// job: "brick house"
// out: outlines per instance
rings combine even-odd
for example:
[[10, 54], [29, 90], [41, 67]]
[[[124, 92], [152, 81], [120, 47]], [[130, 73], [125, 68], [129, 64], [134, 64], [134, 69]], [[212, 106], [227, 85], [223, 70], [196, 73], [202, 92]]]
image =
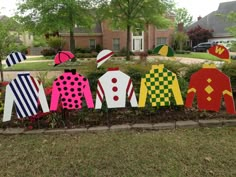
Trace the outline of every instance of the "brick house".
[[[75, 43], [75, 48], [94, 48], [98, 45], [105, 49], [109, 49], [115, 52], [119, 52], [122, 49], [126, 47], [126, 36], [127, 36], [126, 32], [118, 29], [113, 29], [109, 28], [109, 25], [107, 21], [105, 21], [96, 24], [93, 29], [89, 31], [84, 29], [81, 27], [75, 27], [74, 33]], [[131, 33], [131, 51], [136, 52], [146, 51], [153, 48], [157, 45], [162, 44], [166, 44], [171, 45], [171, 36], [174, 31], [174, 26], [171, 26], [167, 29], [157, 29], [154, 25], [148, 24], [150, 25], [146, 25], [146, 29], [143, 31], [136, 30], [139, 32]], [[64, 50], [69, 50], [70, 46], [70, 41], [69, 33], [59, 32], [60, 36], [66, 40], [66, 45], [64, 46]], [[169, 15], [168, 18], [174, 22], [174, 15]]]

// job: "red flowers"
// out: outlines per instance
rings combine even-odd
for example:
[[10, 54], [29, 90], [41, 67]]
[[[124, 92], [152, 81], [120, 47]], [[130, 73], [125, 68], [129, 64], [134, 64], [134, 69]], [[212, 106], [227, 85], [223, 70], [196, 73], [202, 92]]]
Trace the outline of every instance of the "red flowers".
[[30, 116], [29, 119], [30, 122], [34, 122], [38, 119], [48, 115], [52, 113], [49, 112], [45, 113], [41, 111], [39, 111], [36, 115]]
[[0, 87], [4, 87], [8, 85], [10, 83], [6, 81], [2, 81], [4, 82], [0, 82]]
[[46, 96], [50, 96], [52, 93], [52, 87], [48, 87], [44, 89], [45, 93]]

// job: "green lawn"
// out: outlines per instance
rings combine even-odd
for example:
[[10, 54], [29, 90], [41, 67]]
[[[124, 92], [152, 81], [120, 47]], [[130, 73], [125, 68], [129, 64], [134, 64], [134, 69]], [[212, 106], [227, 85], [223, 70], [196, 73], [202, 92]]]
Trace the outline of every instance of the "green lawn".
[[53, 61], [53, 57], [54, 59], [53, 55], [52, 57], [42, 57], [44, 56], [35, 57], [27, 56], [27, 61], [32, 60], [49, 60]]
[[[82, 64], [78, 61], [79, 62], [67, 62], [62, 64], [55, 67], [54, 66], [54, 61], [52, 60], [53, 61], [39, 62], [35, 62], [29, 63], [23, 62], [8, 68], [4, 69], [4, 71], [46, 71], [59, 70], [63, 70], [67, 68], [68, 69], [82, 67], [82, 68], [86, 66], [87, 65]], [[95, 67], [95, 63], [94, 61], [94, 65]]]
[[211, 60], [215, 61], [220, 60], [220, 59], [208, 53], [198, 52], [192, 52], [189, 54], [175, 54], [176, 57], [179, 57], [192, 58], [204, 59]]
[[[58, 69], [53, 67], [53, 64], [54, 66], [53, 61], [51, 62], [42, 62], [26, 63], [22, 62], [12, 66], [5, 69], [3, 70], [6, 71], [47, 71], [54, 70]], [[4, 64], [3, 67], [5, 66]]]
[[236, 177], [236, 128], [217, 128], [205, 129], [200, 129], [177, 130], [169, 131], [149, 131], [145, 132], [131, 131], [115, 132], [93, 133], [51, 135], [30, 135], [0, 136], [0, 176], [9, 177], [17, 176], [18, 177], [82, 177], [166, 177]]
[[[91, 65], [92, 62], [95, 67], [96, 67], [96, 59], [94, 58], [89, 59], [92, 60], [89, 62], [84, 62], [84, 60], [78, 59], [77, 58], [77, 62], [67, 62], [56, 67], [53, 67], [54, 63], [53, 59], [42, 57], [30, 58], [30, 56], [27, 60], [27, 61], [46, 60], [52, 60], [48, 62], [33, 63], [29, 63], [23, 62], [6, 69], [3, 70], [6, 71], [10, 71], [14, 70], [23, 71], [45, 71], [58, 70], [62, 70], [65, 68], [76, 68], [76, 67], [80, 68], [87, 64]], [[189, 54], [178, 54], [174, 55], [177, 57], [190, 58], [197, 58], [201, 59], [214, 60], [214, 61], [219, 60], [221, 60], [207, 53], [193, 52]], [[122, 61], [122, 58], [120, 58], [121, 62], [115, 61], [111, 62], [112, 64], [117, 63], [121, 65], [123, 65], [127, 62]], [[157, 60], [160, 57], [156, 56]], [[136, 61], [137, 64], [138, 60], [138, 59]]]
[[[85, 73], [88, 71], [95, 71], [97, 68], [96, 63], [96, 59], [89, 59], [92, 61], [88, 61], [80, 60], [79, 59], [75, 62], [71, 62], [69, 61], [61, 64], [55, 67], [54, 66], [54, 62], [53, 60], [48, 62], [32, 62], [28, 63], [26, 62], [22, 62], [12, 66], [5, 69], [3, 70], [6, 71], [46, 71], [59, 70], [70, 69], [74, 68], [79, 69], [81, 73]], [[108, 61], [103, 65], [105, 68], [112, 67], [119, 67], [124, 68], [135, 63], [137, 63], [137, 61], [132, 61], [126, 62], [123, 60], [110, 61], [112, 60]], [[3, 67], [5, 66], [4, 64]]]

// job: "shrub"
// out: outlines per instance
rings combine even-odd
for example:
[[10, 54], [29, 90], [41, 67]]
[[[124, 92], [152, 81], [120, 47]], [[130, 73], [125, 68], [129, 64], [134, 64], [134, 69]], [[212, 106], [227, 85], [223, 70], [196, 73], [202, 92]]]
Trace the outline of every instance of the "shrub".
[[148, 49], [150, 50], [147, 51], [148, 55], [149, 55], [153, 54], [153, 50]]
[[90, 88], [93, 93], [95, 93], [97, 89], [97, 84], [98, 80], [106, 71], [106, 69], [102, 67], [100, 67], [100, 68], [96, 70], [91, 72], [87, 75], [87, 79], [89, 80]]
[[159, 60], [158, 63], [160, 64], [164, 64], [164, 67], [171, 71], [172, 72], [179, 76], [179, 74], [180, 76], [183, 70], [187, 65], [176, 61], [164, 60]]
[[44, 56], [51, 56], [56, 55], [56, 53], [54, 49], [45, 49], [41, 51], [41, 54]]
[[97, 44], [96, 47], [96, 49], [95, 49], [97, 53], [101, 52], [103, 49], [101, 45]]
[[232, 88], [236, 88], [236, 63], [232, 62], [231, 64], [224, 64], [222, 68], [222, 72], [226, 74], [226, 75], [230, 77], [232, 86]]
[[[126, 56], [126, 53], [127, 49], [125, 47], [121, 49], [117, 54], [117, 56]], [[132, 56], [136, 55], [131, 51], [130, 50], [130, 55]]]
[[176, 50], [175, 53], [178, 54], [190, 54], [192, 52], [190, 51], [180, 50]]
[[131, 66], [127, 68], [126, 74], [130, 76], [133, 82], [133, 85], [135, 89], [136, 94], [137, 93], [139, 93], [140, 86], [141, 82], [141, 78], [149, 71], [147, 70], [151, 68], [147, 67], [144, 67], [140, 65], [137, 65], [133, 66], [131, 68]]
[[191, 78], [192, 74], [196, 72], [202, 68], [202, 64], [191, 64], [193, 65], [189, 65], [185, 67], [182, 71], [183, 71], [183, 75], [182, 73], [184, 79], [188, 82], [190, 81], [190, 76]]
[[14, 43], [10, 45], [7, 52], [9, 53], [18, 51], [19, 52], [24, 53], [22, 54], [27, 54], [28, 53], [27, 48], [28, 50], [28, 47], [22, 44], [18, 44]]
[[236, 42], [232, 42], [232, 44], [230, 48], [231, 53], [232, 52], [236, 52]]
[[89, 48], [76, 48], [75, 51], [77, 53], [91, 53], [92, 50]]
[[78, 58], [92, 58], [97, 56], [97, 53], [77, 53], [74, 55]]
[[33, 45], [35, 47], [46, 47], [47, 45], [47, 44], [46, 40], [44, 36], [34, 36]]
[[65, 40], [59, 37], [50, 37], [47, 41], [47, 42], [49, 46], [50, 47], [54, 49], [55, 49], [55, 51], [61, 50], [64, 46], [66, 42]]

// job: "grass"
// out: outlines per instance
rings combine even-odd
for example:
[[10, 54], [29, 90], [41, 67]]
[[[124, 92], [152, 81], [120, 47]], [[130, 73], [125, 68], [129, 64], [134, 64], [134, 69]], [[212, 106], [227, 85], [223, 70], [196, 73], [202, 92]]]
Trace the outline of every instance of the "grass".
[[208, 60], [219, 61], [220, 59], [208, 53], [196, 52], [192, 52], [189, 54], [175, 54], [176, 57], [191, 58], [204, 59]]
[[36, 60], [49, 60], [53, 61], [53, 57], [42, 57], [44, 56], [35, 57], [27, 56], [27, 61]]
[[236, 128], [214, 128], [210, 129], [202, 129], [163, 131], [153, 131], [143, 132], [131, 131], [117, 132], [95, 133], [73, 134], [49, 135], [42, 134], [38, 135], [30, 135], [0, 136], [0, 172], [1, 176], [8, 177], [16, 176], [19, 177], [78, 177], [96, 177], [163, 177], [167, 176], [176, 177], [206, 177], [210, 176], [219, 177], [232, 177], [236, 176]]
[[[89, 59], [92, 61], [85, 62], [82, 60], [78, 59], [77, 62], [67, 62], [60, 65], [56, 67], [52, 67], [54, 66], [54, 62], [53, 59], [51, 59], [52, 61], [36, 63], [32, 62], [32, 63], [23, 62], [6, 69], [3, 70], [6, 71], [45, 71], [58, 70], [62, 70], [65, 68], [78, 68], [85, 71], [86, 73], [86, 65], [94, 65], [94, 67], [92, 68], [96, 69], [96, 59]], [[174, 55], [177, 57], [190, 58], [197, 58], [209, 60], [219, 61], [220, 59], [207, 53], [193, 52], [189, 54], [178, 54]], [[135, 64], [135, 62], [127, 62], [123, 60], [121, 57], [120, 61], [118, 60], [110, 62], [108, 65], [110, 67], [114, 65], [116, 66], [120, 66], [124, 67], [124, 65], [131, 64]], [[47, 60], [50, 58], [46, 57], [40, 57], [30, 58], [30, 57], [26, 60], [29, 61], [43, 60]], [[136, 64], [137, 62], [139, 60], [136, 60]], [[157, 58], [158, 60], [158, 55]]]
[[[12, 66], [5, 69], [3, 70], [6, 71], [46, 71], [55, 70], [55, 68], [53, 66], [53, 62], [42, 62], [26, 63], [22, 62]], [[5, 67], [5, 65], [2, 66]]]
[[86, 67], [86, 65], [82, 65], [79, 61], [77, 62], [70, 62], [64, 63], [55, 67], [54, 66], [54, 61], [52, 60], [53, 61], [39, 62], [31, 62], [29, 63], [25, 62], [19, 63], [16, 65], [14, 65], [3, 70], [6, 71], [48, 71], [61, 70], [75, 68], [82, 68]]
[[[70, 69], [74, 68], [79, 70], [82, 75], [82, 73], [86, 73], [89, 71], [94, 71], [98, 68], [96, 68], [96, 59], [92, 59], [89, 61], [83, 61], [78, 59], [76, 62], [71, 62], [69, 61], [61, 64], [55, 67], [54, 68], [54, 63], [53, 59], [51, 62], [32, 62], [26, 63], [28, 62], [22, 62], [12, 66], [5, 69], [3, 70], [6, 71], [46, 71], [59, 70]], [[127, 62], [123, 60], [117, 60], [115, 61], [107, 61], [103, 66], [104, 68], [115, 67], [126, 68], [130, 65], [135, 64], [135, 61], [132, 62], [132, 61]], [[5, 66], [4, 64], [3, 67]]]

